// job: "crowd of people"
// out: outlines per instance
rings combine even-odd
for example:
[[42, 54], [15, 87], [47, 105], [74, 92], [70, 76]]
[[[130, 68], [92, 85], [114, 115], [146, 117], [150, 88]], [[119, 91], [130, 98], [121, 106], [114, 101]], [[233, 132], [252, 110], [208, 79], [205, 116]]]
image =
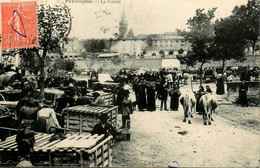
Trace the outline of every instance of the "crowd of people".
[[[117, 105], [120, 107], [122, 103], [120, 100], [122, 100], [123, 94], [122, 89], [125, 84], [129, 84], [132, 85], [133, 91], [135, 96], [133, 102], [134, 107], [137, 106], [138, 110], [141, 111], [147, 110], [148, 111], [156, 111], [156, 100], [159, 99], [160, 103], [160, 111], [164, 110], [167, 111], [169, 110], [174, 111], [178, 111], [179, 107], [179, 97], [181, 96], [180, 87], [180, 79], [175, 77], [172, 73], [165, 69], [161, 69], [158, 73], [148, 72], [142, 73], [138, 75], [133, 73], [133, 79], [129, 78], [123, 74], [123, 75], [119, 76], [119, 81], [121, 85], [121, 91], [120, 88], [117, 92]], [[205, 92], [203, 86], [195, 93], [198, 99], [202, 95], [208, 92], [213, 93], [207, 84]], [[224, 89], [224, 82], [221, 86], [220, 81], [218, 85], [220, 91], [216, 90], [223, 95]], [[170, 103], [169, 105], [167, 99], [170, 99]]]
[[[35, 78], [29, 78], [22, 81], [22, 96], [16, 107], [16, 114], [19, 121], [21, 132], [18, 133], [17, 138], [17, 142], [19, 142], [18, 150], [20, 151], [19, 161], [28, 160], [28, 154], [32, 148], [34, 142], [31, 130], [38, 132], [49, 133], [57, 132], [64, 124], [64, 119], [62, 115], [63, 108], [80, 105], [105, 106], [105, 99], [97, 92], [100, 88], [96, 87], [92, 93], [93, 99], [91, 99], [87, 96], [88, 90], [86, 83], [79, 83], [71, 78], [47, 78], [45, 81], [45, 86], [57, 88], [64, 90], [64, 94], [55, 100], [56, 104], [46, 100], [40, 102], [34, 99], [34, 96], [30, 94], [40, 88], [40, 85]], [[181, 95], [180, 86], [182, 78], [177, 71], [171, 71], [163, 68], [158, 71], [148, 71], [141, 73], [130, 73], [125, 69], [120, 70], [119, 74], [113, 77], [114, 81], [119, 83], [119, 87], [110, 91], [115, 94], [115, 103], [119, 108], [119, 113], [122, 114], [122, 123], [121, 128], [125, 128], [130, 129], [130, 116], [136, 108], [140, 111], [156, 111], [156, 104], [157, 98], [160, 102], [160, 111], [179, 111], [179, 99]], [[251, 71], [243, 70], [245, 71], [241, 71], [240, 78], [242, 82], [239, 89], [239, 99], [242, 106], [248, 106], [247, 94], [248, 88], [246, 81], [250, 81], [252, 75]], [[100, 123], [94, 126], [91, 134], [103, 134], [116, 136], [116, 131], [107, 121], [108, 118], [106, 114], [100, 116]], [[210, 88], [208, 84], [206, 87], [200, 86], [198, 91], [194, 92], [197, 99], [196, 111], [200, 114], [204, 114], [204, 109], [199, 105], [199, 101], [202, 95], [214, 92]], [[224, 94], [225, 92], [224, 86], [225, 76], [219, 75], [216, 80], [216, 94]], [[130, 95], [132, 89], [135, 95], [132, 100]], [[92, 72], [93, 77], [97, 77], [97, 73]], [[257, 75], [254, 69], [253, 70], [254, 75]], [[33, 119], [35, 122], [31, 122]]]

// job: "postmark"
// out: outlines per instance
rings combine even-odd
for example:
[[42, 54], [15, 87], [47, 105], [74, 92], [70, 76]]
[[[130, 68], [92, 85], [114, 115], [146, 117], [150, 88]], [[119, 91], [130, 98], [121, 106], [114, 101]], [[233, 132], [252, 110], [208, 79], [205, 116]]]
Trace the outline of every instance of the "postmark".
[[2, 49], [19, 48], [27, 48], [38, 47], [38, 43], [37, 22], [37, 12], [36, 1], [19, 1], [15, 2], [2, 2], [1, 4], [2, 28]]

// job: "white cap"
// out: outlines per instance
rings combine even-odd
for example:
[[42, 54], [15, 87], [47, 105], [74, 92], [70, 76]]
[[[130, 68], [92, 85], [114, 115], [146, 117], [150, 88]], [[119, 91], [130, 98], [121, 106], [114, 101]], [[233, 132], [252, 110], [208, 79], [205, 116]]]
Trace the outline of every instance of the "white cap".
[[131, 86], [127, 84], [125, 85], [124, 85], [123, 89], [126, 90], [130, 90], [131, 88]]

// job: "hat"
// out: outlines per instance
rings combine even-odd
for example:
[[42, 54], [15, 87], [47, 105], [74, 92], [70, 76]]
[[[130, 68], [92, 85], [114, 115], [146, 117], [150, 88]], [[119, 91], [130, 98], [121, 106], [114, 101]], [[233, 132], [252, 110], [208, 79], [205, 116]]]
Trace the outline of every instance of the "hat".
[[96, 96], [101, 96], [99, 95], [101, 94], [96, 91], [92, 93], [93, 96], [98, 95]]
[[127, 84], [123, 86], [123, 90], [130, 90], [131, 88], [131, 86]]
[[52, 102], [45, 99], [44, 99], [41, 104], [42, 106], [52, 108], [53, 107]]

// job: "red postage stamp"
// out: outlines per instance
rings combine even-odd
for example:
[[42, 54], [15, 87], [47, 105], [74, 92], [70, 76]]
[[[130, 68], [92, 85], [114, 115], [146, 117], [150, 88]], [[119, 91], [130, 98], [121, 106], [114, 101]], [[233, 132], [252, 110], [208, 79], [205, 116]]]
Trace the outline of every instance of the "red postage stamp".
[[26, 48], [37, 47], [38, 45], [37, 21], [37, 12], [36, 1], [21, 1], [17, 2], [2, 2], [1, 4], [2, 26], [2, 49], [17, 48]]

